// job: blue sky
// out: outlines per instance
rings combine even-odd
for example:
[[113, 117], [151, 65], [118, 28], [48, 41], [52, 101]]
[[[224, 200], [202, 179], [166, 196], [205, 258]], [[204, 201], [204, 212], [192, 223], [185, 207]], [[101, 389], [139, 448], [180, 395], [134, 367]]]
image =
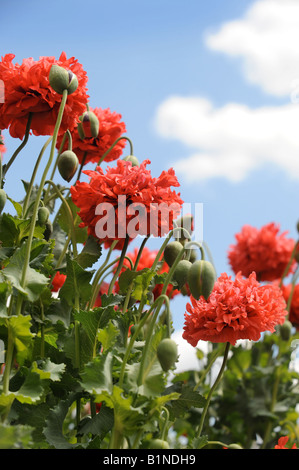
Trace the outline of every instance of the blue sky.
[[[295, 45], [299, 38], [293, 23], [299, 15], [295, 0], [225, 0], [172, 0], [56, 1], [47, 2], [12, 0], [1, 5], [1, 55], [14, 52], [17, 63], [26, 57], [38, 58], [43, 55], [59, 56], [62, 51], [77, 58], [83, 65], [89, 76], [88, 86], [91, 106], [111, 109], [120, 113], [127, 126], [127, 134], [133, 141], [135, 154], [140, 161], [149, 157], [153, 176], [157, 176], [164, 170], [174, 165], [181, 185], [180, 191], [184, 202], [204, 204], [204, 238], [211, 249], [218, 273], [230, 270], [227, 263], [227, 250], [235, 235], [246, 222], [258, 227], [273, 220], [295, 237], [295, 226], [299, 218], [298, 201], [298, 182], [299, 178], [298, 105], [292, 92], [297, 85], [299, 57]], [[20, 179], [29, 179], [36, 158], [44, 140], [40, 138], [32, 138], [8, 175], [6, 186], [9, 195], [17, 200], [23, 197]], [[173, 300], [172, 308], [175, 328], [182, 327], [186, 298]], [[4, 132], [9, 155], [20, 143]], [[152, 239], [150, 246], [156, 247], [160, 242]]]

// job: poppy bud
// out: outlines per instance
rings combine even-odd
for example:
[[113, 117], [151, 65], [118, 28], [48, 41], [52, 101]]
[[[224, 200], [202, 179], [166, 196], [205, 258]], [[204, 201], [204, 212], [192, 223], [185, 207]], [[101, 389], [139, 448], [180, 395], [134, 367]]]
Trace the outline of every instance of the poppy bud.
[[228, 447], [228, 449], [243, 449], [240, 445], [236, 444], [230, 444]]
[[60, 155], [58, 159], [58, 167], [60, 174], [64, 180], [68, 182], [71, 180], [76, 172], [79, 163], [76, 155], [73, 151], [69, 150], [67, 150], [60, 154]]
[[[182, 241], [183, 241], [189, 238], [186, 232], [186, 231], [191, 235], [194, 229], [193, 217], [191, 214], [187, 214], [175, 220], [176, 226], [177, 227], [174, 232], [174, 236]], [[179, 227], [181, 227], [185, 229], [186, 230], [179, 230]]]
[[173, 274], [173, 279], [177, 282], [178, 286], [178, 289], [181, 289], [186, 282], [188, 278], [188, 273], [192, 265], [191, 261], [185, 260], [181, 260], [177, 265]]
[[207, 300], [213, 289], [216, 278], [216, 274], [213, 265], [209, 261], [203, 260], [198, 260], [193, 263], [189, 271], [188, 276], [188, 283], [191, 293], [195, 299], [199, 299], [202, 294], [206, 300]]
[[45, 225], [48, 220], [49, 216], [49, 211], [47, 207], [40, 207], [38, 211], [38, 221], [41, 225]]
[[129, 155], [123, 158], [124, 161], [130, 161], [132, 164], [132, 166], [137, 166], [139, 167], [140, 165], [138, 160], [136, 156], [133, 155]]
[[169, 449], [169, 445], [167, 441], [160, 439], [154, 439], [149, 442], [149, 448], [152, 449]]
[[181, 243], [177, 241], [174, 241], [167, 244], [164, 251], [164, 258], [169, 267], [171, 267], [173, 264], [179, 253], [181, 252], [182, 248], [183, 248]]
[[5, 205], [7, 200], [7, 196], [5, 191], [3, 190], [5, 189], [0, 189], [0, 213], [1, 213]]
[[168, 338], [164, 338], [159, 344], [157, 348], [157, 356], [159, 360], [160, 364], [162, 368], [165, 372], [169, 370], [173, 365], [176, 362], [178, 355], [177, 345], [172, 339]]
[[54, 63], [51, 67], [49, 75], [49, 81], [51, 86], [57, 93], [62, 94], [65, 89], [67, 88], [68, 94], [72, 94], [77, 89], [78, 85], [78, 81], [77, 76], [72, 72]]
[[285, 320], [285, 321], [281, 326], [280, 324], [279, 329], [280, 335], [283, 341], [287, 341], [289, 340], [291, 336], [292, 324], [289, 320]]
[[84, 140], [85, 137], [92, 138], [90, 137], [95, 138], [98, 136], [99, 132], [99, 121], [97, 117], [94, 112], [88, 110], [88, 111], [84, 112], [79, 118], [79, 123], [77, 127], [78, 133], [81, 139]]

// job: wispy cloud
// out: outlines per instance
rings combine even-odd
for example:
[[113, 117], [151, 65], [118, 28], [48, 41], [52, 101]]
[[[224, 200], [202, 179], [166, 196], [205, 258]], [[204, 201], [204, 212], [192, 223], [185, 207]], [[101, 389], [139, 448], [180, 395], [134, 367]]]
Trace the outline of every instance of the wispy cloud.
[[206, 45], [212, 50], [221, 52], [229, 56], [241, 58], [243, 63], [244, 77], [251, 82], [261, 87], [266, 92], [278, 96], [283, 96], [291, 94], [299, 78], [299, 31], [298, 27], [299, 9], [299, 0], [261, 0], [253, 3], [243, 18], [228, 22], [221, 26], [218, 32], [206, 35]]
[[178, 174], [182, 175], [188, 183], [220, 177], [235, 182], [243, 181], [252, 171], [269, 164], [279, 168], [292, 178], [299, 179], [299, 139], [298, 135], [299, 115], [298, 95], [299, 87], [299, 30], [298, 26], [299, 10], [299, 0], [261, 0], [253, 3], [243, 18], [223, 24], [217, 32], [207, 35], [205, 39], [207, 47], [214, 51], [220, 51], [229, 56], [235, 56], [243, 59], [245, 79], [261, 87], [268, 94], [287, 97], [287, 103], [279, 106], [267, 106], [252, 108], [247, 105], [238, 103], [230, 103], [218, 108], [210, 101], [200, 96], [171, 96], [165, 99], [158, 108], [155, 118], [155, 123], [158, 134], [165, 138], [177, 140], [186, 145], [186, 155], [172, 163]]

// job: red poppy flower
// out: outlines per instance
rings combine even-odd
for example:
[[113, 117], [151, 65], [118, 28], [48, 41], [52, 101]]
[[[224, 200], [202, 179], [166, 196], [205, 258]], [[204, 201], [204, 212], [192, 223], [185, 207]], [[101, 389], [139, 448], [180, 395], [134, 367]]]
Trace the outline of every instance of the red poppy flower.
[[273, 223], [269, 223], [259, 230], [249, 225], [245, 225], [240, 232], [235, 236], [236, 240], [236, 244], [229, 247], [228, 258], [229, 262], [232, 268], [235, 273], [241, 271], [243, 275], [247, 277], [254, 271], [259, 281], [272, 281], [281, 278], [290, 259], [295, 243], [293, 239], [286, 238], [286, 232], [279, 234], [279, 227]]
[[[151, 250], [146, 247], [144, 247], [137, 267], [137, 271], [140, 271], [146, 268], [151, 268], [155, 260], [159, 250]], [[180, 291], [174, 288], [173, 285], [169, 284], [167, 289], [166, 294], [169, 298], [173, 298], [176, 295], [180, 293]], [[163, 284], [156, 284], [153, 290], [154, 301], [162, 294]], [[126, 256], [131, 259], [134, 266], [136, 261], [139, 250], [136, 246], [133, 252], [127, 254]], [[169, 271], [169, 267], [164, 260], [161, 267], [157, 271], [158, 275]], [[130, 262], [125, 258], [121, 272], [124, 272], [127, 268], [131, 268]]]
[[276, 284], [262, 285], [256, 280], [256, 276], [254, 272], [244, 279], [239, 272], [233, 280], [225, 273], [220, 276], [216, 282], [212, 292], [206, 301], [202, 295], [198, 301], [191, 296], [191, 304], [187, 303], [183, 338], [187, 340], [191, 345], [196, 346], [199, 340], [215, 342], [228, 342], [234, 345], [238, 339], [246, 339], [257, 341], [260, 337], [261, 332], [267, 331], [274, 332], [276, 324], [283, 324], [287, 315], [286, 304], [281, 291]]
[[0, 105], [0, 129], [9, 128], [10, 136], [23, 139], [28, 119], [29, 113], [32, 113], [31, 129], [34, 135], [52, 135], [56, 121], [62, 96], [53, 90], [49, 83], [49, 73], [52, 65], [56, 64], [74, 73], [78, 79], [78, 87], [76, 91], [68, 96], [67, 102], [63, 115], [60, 130], [61, 134], [76, 127], [79, 117], [85, 109], [88, 97], [86, 91], [87, 75], [82, 66], [74, 57], [67, 59], [64, 51], [57, 60], [53, 57], [41, 57], [37, 62], [31, 58], [25, 58], [21, 64], [13, 64], [14, 54], [5, 54], [0, 63], [0, 79], [4, 82], [5, 100]]
[[[292, 295], [291, 303], [290, 307], [289, 316], [289, 320], [298, 330], [299, 328], [299, 285], [297, 284], [294, 288]], [[287, 303], [290, 296], [292, 288], [292, 284], [287, 284], [289, 285], [284, 285], [281, 287], [284, 298]]]
[[283, 436], [278, 439], [278, 444], [274, 446], [274, 449], [297, 449], [295, 442], [291, 448], [290, 447], [286, 447], [287, 441], [288, 443], [289, 437], [287, 436]]
[[52, 286], [51, 291], [54, 292], [58, 292], [59, 290], [63, 285], [65, 281], [67, 276], [66, 275], [61, 273], [58, 271], [57, 271], [52, 281]]
[[[126, 132], [126, 127], [124, 122], [121, 122], [121, 115], [115, 112], [111, 112], [109, 108], [105, 109], [88, 107], [95, 114], [99, 121], [99, 132], [96, 138], [86, 135], [85, 139], [81, 139], [76, 128], [71, 132], [72, 138], [72, 149], [77, 156], [81, 164], [86, 153], [85, 163], [93, 162], [94, 163], [98, 163], [103, 154], [111, 147], [114, 142]], [[107, 155], [103, 161], [109, 162], [118, 158], [119, 158], [126, 144], [126, 140], [120, 140]], [[57, 148], [59, 148], [61, 144], [62, 136], [57, 139]], [[65, 150], [67, 147], [67, 141], [65, 144]]]
[[151, 162], [147, 159], [138, 166], [132, 166], [130, 161], [118, 160], [115, 168], [108, 167], [105, 174], [100, 166], [94, 171], [84, 171], [90, 178], [89, 182], [78, 182], [70, 189], [73, 202], [80, 209], [79, 214], [82, 220], [81, 227], [88, 227], [88, 233], [98, 238], [104, 244], [105, 248], [109, 247], [114, 239], [119, 241], [115, 248], [122, 249], [126, 236], [130, 241], [138, 235], [145, 236], [150, 235], [163, 236], [173, 228], [173, 221], [180, 213], [183, 202], [178, 194], [171, 190], [171, 186], [180, 186], [173, 170], [163, 171], [158, 178], [153, 178], [150, 171], [145, 168]]

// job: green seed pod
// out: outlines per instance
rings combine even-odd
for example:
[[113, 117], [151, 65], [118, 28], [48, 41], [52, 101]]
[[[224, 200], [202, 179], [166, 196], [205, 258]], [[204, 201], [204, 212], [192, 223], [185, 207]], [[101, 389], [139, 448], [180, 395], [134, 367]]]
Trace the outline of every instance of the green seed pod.
[[7, 199], [7, 195], [5, 191], [3, 190], [5, 189], [0, 189], [0, 213], [2, 213], [2, 211], [6, 203]]
[[175, 280], [176, 281], [178, 285], [178, 289], [181, 289], [186, 282], [188, 278], [188, 273], [192, 265], [191, 261], [186, 260], [183, 260], [179, 261], [175, 269], [173, 276], [173, 280]]
[[172, 241], [166, 245], [164, 252], [164, 258], [169, 267], [171, 267], [173, 264], [178, 255], [181, 251], [183, 247], [181, 243], [177, 241]]
[[86, 111], [79, 117], [79, 121], [80, 121], [77, 127], [77, 130], [80, 137], [83, 141], [86, 137], [91, 138], [91, 137], [95, 138], [98, 136], [99, 132], [99, 121], [96, 115], [91, 111]]
[[240, 445], [236, 444], [230, 444], [229, 446], [228, 444], [228, 449], [243, 449]]
[[137, 166], [139, 167], [140, 165], [138, 160], [136, 156], [133, 155], [129, 155], [123, 158], [124, 161], [130, 161], [132, 164], [132, 166]]
[[198, 260], [193, 263], [189, 271], [188, 276], [188, 283], [191, 293], [195, 299], [199, 299], [202, 294], [206, 300], [207, 300], [213, 289], [216, 278], [216, 274], [213, 265], [208, 261], [202, 260]]
[[68, 182], [72, 179], [77, 170], [79, 164], [78, 159], [76, 155], [73, 151], [69, 150], [67, 150], [60, 154], [60, 155], [58, 159], [58, 167], [60, 174], [64, 180]]
[[77, 76], [72, 72], [54, 63], [51, 67], [49, 75], [49, 81], [51, 86], [57, 93], [62, 94], [65, 89], [67, 88], [68, 94], [72, 94], [77, 89], [78, 85], [78, 81]]
[[49, 218], [49, 211], [47, 207], [40, 207], [38, 210], [38, 220], [39, 224], [44, 225], [45, 225]]
[[167, 441], [160, 439], [154, 439], [150, 441], [149, 442], [149, 448], [152, 449], [169, 449], [169, 445]]
[[176, 361], [178, 356], [178, 352], [177, 345], [173, 340], [169, 338], [164, 338], [159, 344], [157, 348], [157, 356], [161, 365], [162, 369], [166, 372], [167, 371], [171, 368]]
[[285, 321], [281, 326], [280, 324], [279, 329], [280, 335], [283, 341], [287, 341], [289, 340], [291, 336], [292, 324], [289, 320], [285, 320]]

